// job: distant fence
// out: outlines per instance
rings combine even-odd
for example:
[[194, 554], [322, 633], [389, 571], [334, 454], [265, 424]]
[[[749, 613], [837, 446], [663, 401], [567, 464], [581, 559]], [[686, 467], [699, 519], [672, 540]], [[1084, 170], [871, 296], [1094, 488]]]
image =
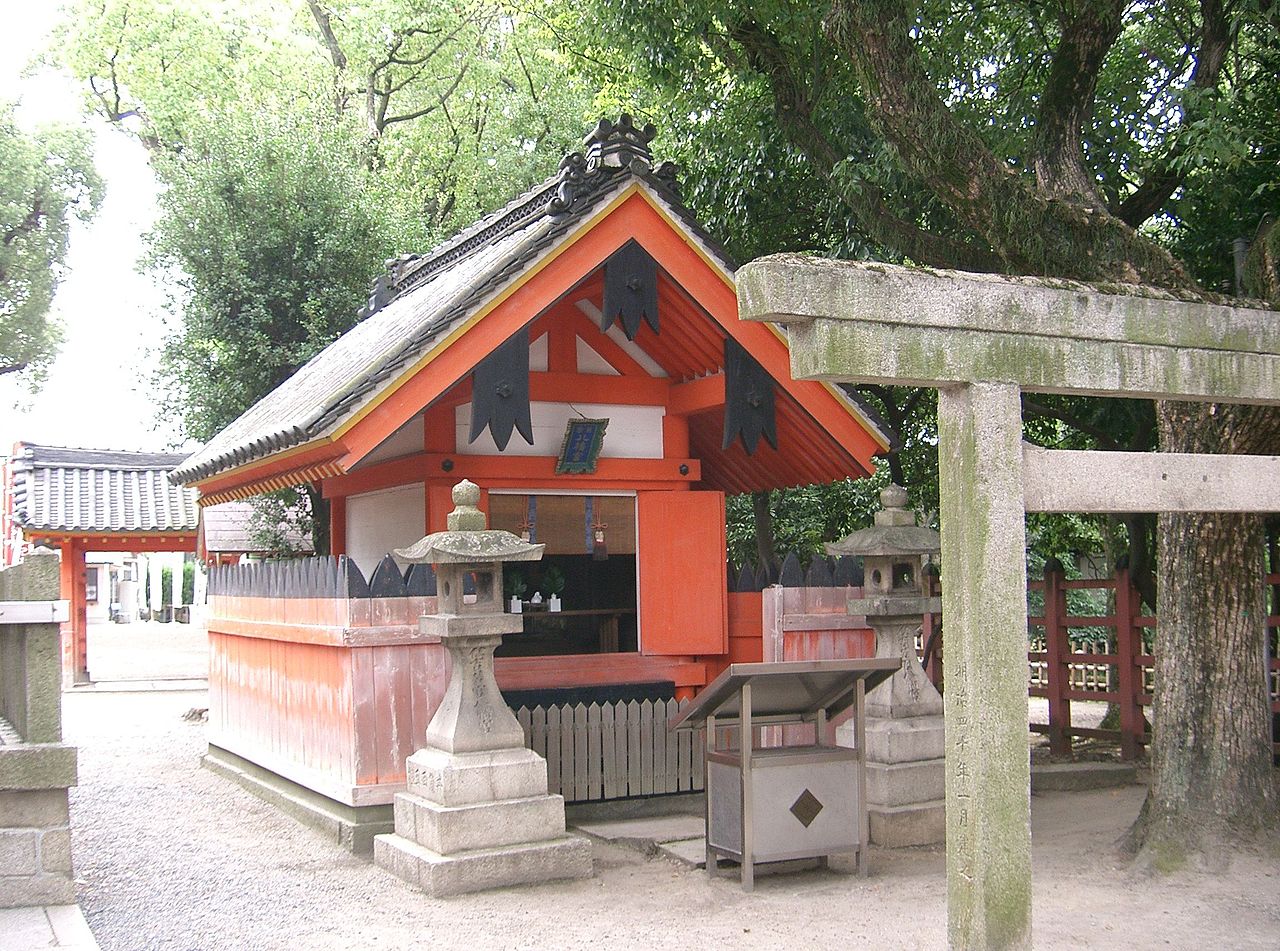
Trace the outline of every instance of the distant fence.
[[[1121, 569], [1111, 579], [1067, 580], [1061, 571], [1047, 571], [1043, 581], [1029, 583], [1029, 592], [1043, 592], [1043, 612], [1029, 612], [1029, 695], [1048, 699], [1049, 723], [1030, 723], [1031, 731], [1048, 735], [1053, 752], [1069, 753], [1073, 736], [1118, 740], [1123, 758], [1133, 759], [1149, 741], [1144, 710], [1151, 705], [1154, 686], [1154, 633], [1158, 618], [1143, 614], [1141, 602], [1127, 570]], [[1116, 705], [1119, 716], [1117, 729], [1075, 727], [1071, 722], [1071, 701], [1100, 701]], [[1274, 605], [1266, 624], [1268, 647], [1267, 685], [1273, 713], [1280, 714], [1280, 665], [1274, 646], [1280, 618]], [[1072, 613], [1081, 609], [1069, 599], [1070, 592], [1102, 592], [1108, 605], [1099, 613]], [[1280, 573], [1266, 576], [1267, 585], [1280, 584]]]
[[562, 795], [567, 802], [586, 802], [700, 791], [703, 787], [702, 765], [704, 749], [702, 731], [668, 732], [667, 719], [687, 704], [673, 699], [526, 707], [521, 705], [516, 714], [525, 734], [527, 746], [547, 760], [549, 792]]

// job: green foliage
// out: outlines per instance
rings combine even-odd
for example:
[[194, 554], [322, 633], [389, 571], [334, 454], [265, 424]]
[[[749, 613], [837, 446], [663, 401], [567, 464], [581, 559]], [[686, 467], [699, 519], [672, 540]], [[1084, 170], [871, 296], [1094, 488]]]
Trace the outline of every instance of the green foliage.
[[152, 238], [152, 267], [172, 275], [173, 306], [181, 322], [162, 350], [160, 377], [183, 407], [184, 432], [205, 441], [282, 382], [332, 340], [354, 324], [370, 278], [410, 228], [378, 182], [362, 166], [341, 126], [331, 119], [251, 114], [188, 127], [187, 146], [175, 154], [161, 153], [155, 161], [167, 188], [160, 198], [163, 213]]
[[56, 287], [64, 272], [72, 220], [87, 221], [96, 212], [101, 196], [101, 183], [92, 164], [91, 138], [86, 130], [59, 126], [46, 127], [30, 135], [17, 127], [12, 104], [0, 102], [0, 374], [25, 370], [29, 383], [38, 383], [61, 343], [61, 328], [48, 314]]
[[262, 552], [268, 557], [289, 557], [306, 553], [314, 549], [308, 544], [313, 539], [315, 524], [309, 493], [299, 488], [287, 488], [255, 496], [250, 500], [252, 510], [247, 527], [255, 551]]
[[[194, 602], [194, 589], [195, 573], [197, 569], [195, 562], [191, 561], [184, 561], [182, 569], [182, 604], [189, 605]], [[161, 569], [161, 601], [160, 608], [173, 607], [172, 589], [173, 572], [171, 567], [167, 565]], [[144, 590], [149, 596], [149, 586], [144, 586]], [[155, 610], [157, 606], [151, 604], [151, 609]]]
[[[776, 554], [779, 559], [794, 551], [805, 566], [814, 555], [823, 553], [823, 543], [836, 541], [853, 531], [871, 524], [872, 516], [880, 508], [878, 494], [888, 483], [887, 467], [882, 467], [870, 478], [781, 490], [769, 493]], [[740, 495], [727, 499], [728, 559], [734, 566], [757, 565], [756, 526], [750, 495]]]

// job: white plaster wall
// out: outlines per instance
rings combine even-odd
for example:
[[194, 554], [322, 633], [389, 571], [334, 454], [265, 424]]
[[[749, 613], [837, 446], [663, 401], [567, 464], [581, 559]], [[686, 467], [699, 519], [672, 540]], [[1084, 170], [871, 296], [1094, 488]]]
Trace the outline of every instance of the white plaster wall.
[[346, 515], [346, 554], [353, 559], [368, 580], [383, 556], [393, 549], [406, 547], [420, 540], [425, 534], [426, 516], [425, 493], [423, 485], [410, 485], [348, 497]]
[[[662, 422], [665, 411], [663, 407], [574, 403], [576, 404], [533, 402], [530, 409], [535, 444], [529, 445], [518, 431], [513, 431], [504, 454], [514, 456], [558, 456], [562, 446], [568, 420], [583, 417], [609, 420], [600, 458], [663, 458]], [[488, 428], [473, 443], [467, 442], [470, 435], [471, 403], [466, 403], [456, 409], [457, 450], [459, 454], [499, 455], [499, 451]]]

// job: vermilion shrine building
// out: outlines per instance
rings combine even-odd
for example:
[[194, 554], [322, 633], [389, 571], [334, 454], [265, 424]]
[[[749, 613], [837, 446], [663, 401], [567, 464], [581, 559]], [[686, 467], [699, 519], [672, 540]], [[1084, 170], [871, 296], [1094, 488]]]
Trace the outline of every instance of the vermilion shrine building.
[[347, 807], [385, 806], [403, 782], [405, 758], [419, 745], [444, 683], [444, 651], [417, 633], [415, 621], [435, 591], [421, 573], [405, 576], [383, 556], [445, 526], [452, 486], [465, 477], [480, 485], [490, 523], [547, 545], [544, 562], [508, 579], [508, 594], [560, 593], [560, 615], [527, 608], [526, 632], [500, 648], [496, 669], [503, 692], [660, 683], [688, 697], [731, 661], [762, 659], [760, 594], [741, 602], [727, 593], [724, 495], [865, 476], [888, 441], [862, 409], [829, 384], [791, 379], [786, 336], [778, 327], [738, 321], [733, 264], [679, 202], [670, 165], [653, 167], [647, 146], [653, 130], [637, 130], [626, 116], [618, 126], [602, 123], [556, 175], [425, 255], [401, 257], [375, 287], [366, 318], [177, 468], [175, 475], [210, 504], [309, 481], [318, 484], [331, 507], [332, 552], [348, 556], [371, 581], [348, 584], [348, 569], [320, 560], [272, 570], [217, 572], [210, 583], [210, 749], [241, 772], [272, 773]]

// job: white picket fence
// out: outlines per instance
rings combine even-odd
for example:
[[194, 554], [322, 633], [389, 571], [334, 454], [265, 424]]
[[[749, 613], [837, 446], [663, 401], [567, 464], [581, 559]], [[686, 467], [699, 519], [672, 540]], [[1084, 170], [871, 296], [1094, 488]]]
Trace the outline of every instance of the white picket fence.
[[673, 699], [567, 705], [520, 707], [516, 715], [525, 733], [526, 745], [548, 761], [549, 792], [563, 795], [567, 802], [599, 801], [702, 790], [704, 741], [701, 731], [668, 732], [667, 719], [684, 705]]

